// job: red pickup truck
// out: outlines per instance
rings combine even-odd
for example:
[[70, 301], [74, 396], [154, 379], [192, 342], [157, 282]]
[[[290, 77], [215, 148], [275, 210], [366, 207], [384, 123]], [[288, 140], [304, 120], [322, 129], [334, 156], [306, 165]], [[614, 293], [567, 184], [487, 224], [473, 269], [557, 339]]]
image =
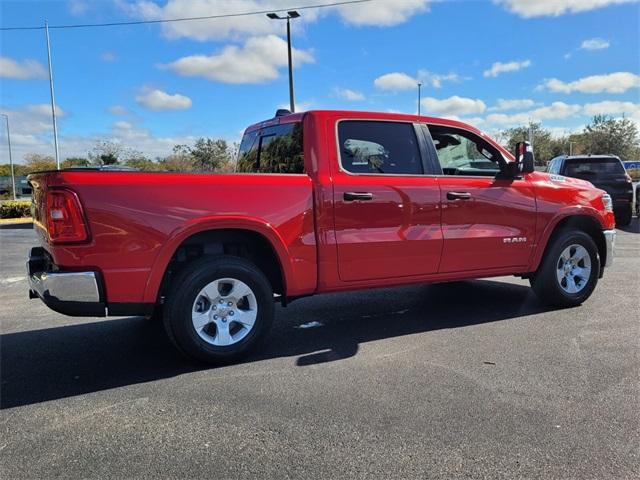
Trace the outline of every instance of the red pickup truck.
[[584, 180], [534, 172], [532, 152], [526, 143], [518, 144], [515, 157], [484, 133], [462, 122], [411, 115], [339, 111], [313, 111], [302, 113], [279, 112], [275, 117], [247, 128], [241, 144], [235, 174], [145, 173], [134, 171], [65, 170], [32, 174], [29, 179], [33, 189], [33, 215], [41, 246], [31, 250], [28, 266], [31, 298], [39, 297], [53, 310], [75, 316], [162, 316], [169, 337], [183, 353], [206, 362], [222, 362], [240, 358], [264, 338], [274, 317], [274, 301], [287, 302], [312, 294], [416, 283], [428, 283], [507, 275], [526, 277], [541, 300], [559, 306], [575, 306], [586, 300], [613, 259], [615, 233], [611, 197]]

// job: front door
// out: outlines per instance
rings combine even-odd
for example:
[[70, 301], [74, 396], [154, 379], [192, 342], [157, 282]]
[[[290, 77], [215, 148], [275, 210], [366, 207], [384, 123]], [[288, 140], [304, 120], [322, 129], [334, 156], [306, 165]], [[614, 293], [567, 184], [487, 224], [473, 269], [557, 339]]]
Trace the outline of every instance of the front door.
[[412, 123], [387, 121], [345, 120], [338, 123], [338, 146], [340, 169], [334, 176], [334, 218], [340, 280], [348, 282], [422, 275], [437, 272], [442, 248], [442, 233], [440, 223], [440, 195], [437, 178], [424, 176], [424, 167], [418, 135]]
[[529, 182], [523, 179], [508, 179], [496, 177], [500, 152], [490, 141], [470, 131], [442, 126], [429, 126], [443, 175], [438, 177], [440, 187], [442, 207], [442, 228], [444, 240], [443, 253], [439, 273], [523, 267], [527, 265], [533, 248], [536, 223], [536, 206], [534, 192]]

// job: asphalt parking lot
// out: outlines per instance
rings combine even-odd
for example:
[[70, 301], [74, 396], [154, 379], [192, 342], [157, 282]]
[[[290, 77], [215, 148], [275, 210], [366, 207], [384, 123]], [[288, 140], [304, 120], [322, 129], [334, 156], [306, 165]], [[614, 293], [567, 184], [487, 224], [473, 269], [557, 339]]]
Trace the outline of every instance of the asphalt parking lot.
[[35, 237], [32, 229], [0, 228], [1, 407], [0, 418], [0, 477], [7, 479], [30, 478], [500, 478], [638, 478], [640, 474], [640, 236], [637, 220], [625, 231], [619, 230], [616, 260], [589, 301], [579, 308], [552, 311], [537, 302], [526, 281], [510, 278], [472, 281], [447, 285], [415, 286], [303, 299], [277, 311], [276, 325], [266, 347], [243, 364], [207, 369], [182, 359], [170, 346], [159, 325], [141, 318], [87, 319], [65, 317], [49, 310], [38, 300], [28, 300], [23, 261]]

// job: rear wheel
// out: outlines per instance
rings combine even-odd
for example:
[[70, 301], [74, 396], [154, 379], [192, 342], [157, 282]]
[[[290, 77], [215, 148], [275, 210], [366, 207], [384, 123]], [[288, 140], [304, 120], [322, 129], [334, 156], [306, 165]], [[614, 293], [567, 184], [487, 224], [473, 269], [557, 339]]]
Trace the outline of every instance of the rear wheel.
[[274, 312], [274, 305], [272, 288], [264, 274], [253, 264], [243, 259], [234, 257], [219, 257], [210, 259], [200, 259], [185, 268], [174, 280], [164, 308], [164, 321], [168, 336], [179, 350], [188, 356], [207, 363], [224, 363], [236, 360], [250, 352], [266, 335], [272, 323]]
[[579, 305], [589, 297], [597, 284], [600, 268], [600, 260], [597, 248], [591, 237], [582, 231], [563, 231], [554, 238], [548, 248], [538, 270], [530, 279], [531, 286], [539, 298], [546, 303], [556, 306], [567, 307]]

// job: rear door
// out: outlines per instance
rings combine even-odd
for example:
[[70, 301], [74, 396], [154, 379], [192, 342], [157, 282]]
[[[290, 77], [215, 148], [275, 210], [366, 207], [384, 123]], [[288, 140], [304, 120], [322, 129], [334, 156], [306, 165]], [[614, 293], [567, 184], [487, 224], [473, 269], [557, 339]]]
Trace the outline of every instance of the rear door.
[[425, 139], [421, 130], [409, 122], [368, 120], [340, 120], [337, 125], [338, 170], [333, 177], [334, 221], [338, 255], [338, 270], [340, 279], [345, 282], [414, 276], [437, 272], [442, 248], [442, 235], [440, 223], [440, 195], [436, 177], [425, 177]]
[[440, 186], [442, 209], [442, 225], [444, 242], [440, 273], [498, 269], [508, 267], [525, 267], [532, 251], [536, 224], [536, 209], [534, 193], [530, 183], [523, 179], [497, 178], [498, 168], [497, 160], [501, 153], [491, 142], [471, 131], [452, 127], [431, 125], [429, 127], [442, 173], [438, 177]]

